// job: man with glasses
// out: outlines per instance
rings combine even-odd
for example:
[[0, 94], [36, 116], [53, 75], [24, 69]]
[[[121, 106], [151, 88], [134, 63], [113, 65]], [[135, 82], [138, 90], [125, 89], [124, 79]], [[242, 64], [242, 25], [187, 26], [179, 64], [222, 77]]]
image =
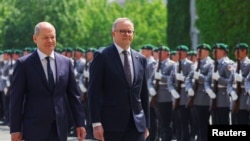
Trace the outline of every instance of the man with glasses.
[[130, 46], [133, 40], [134, 32], [134, 25], [130, 19], [126, 18], [119, 18], [114, 21], [112, 28], [112, 35], [114, 43], [110, 46], [105, 48], [100, 52], [100, 51], [95, 52], [95, 56], [90, 67], [88, 94], [90, 110], [90, 115], [92, 123], [94, 137], [99, 140], [112, 141], [144, 141], [148, 135], [149, 119], [149, 99], [146, 79], [145, 74], [147, 63], [146, 59], [138, 52], [134, 50]]

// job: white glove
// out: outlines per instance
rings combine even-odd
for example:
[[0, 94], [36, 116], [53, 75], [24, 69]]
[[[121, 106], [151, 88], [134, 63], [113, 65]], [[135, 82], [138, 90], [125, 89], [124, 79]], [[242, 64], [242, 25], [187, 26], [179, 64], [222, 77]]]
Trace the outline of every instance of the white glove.
[[206, 92], [209, 96], [211, 99], [215, 99], [216, 97], [215, 93], [210, 89], [207, 89]]
[[149, 92], [150, 96], [155, 96], [157, 94], [156, 90], [152, 87], [153, 88], [149, 88]]
[[241, 71], [239, 72], [241, 73], [234, 73], [234, 77], [235, 81], [242, 82], [243, 79]]
[[79, 84], [79, 87], [82, 93], [88, 92], [87, 91], [86, 87], [82, 84]]
[[180, 98], [180, 96], [177, 91], [173, 89], [172, 91], [171, 89], [171, 95], [174, 96], [172, 97], [176, 99]]
[[188, 96], [194, 96], [194, 90], [190, 88], [189, 90], [188, 88]]
[[194, 78], [195, 79], [199, 79], [200, 74], [200, 70], [198, 71], [194, 71], [193, 79]]
[[9, 70], [9, 75], [12, 75], [14, 70], [12, 69]]
[[180, 73], [176, 73], [176, 75], [175, 75], [177, 80], [180, 81], [184, 81], [185, 77], [182, 72]]
[[157, 80], [161, 80], [162, 76], [161, 71], [157, 72], [155, 72], [154, 78]]
[[233, 101], [234, 101], [238, 99], [238, 97], [235, 91], [233, 91], [230, 93]]
[[83, 75], [85, 78], [89, 78], [89, 72], [85, 70], [84, 69]]
[[218, 80], [220, 77], [218, 70], [217, 72], [214, 73], [213, 71], [212, 77], [214, 80]]
[[74, 75], [77, 76], [77, 72], [78, 73], [76, 69], [74, 69]]

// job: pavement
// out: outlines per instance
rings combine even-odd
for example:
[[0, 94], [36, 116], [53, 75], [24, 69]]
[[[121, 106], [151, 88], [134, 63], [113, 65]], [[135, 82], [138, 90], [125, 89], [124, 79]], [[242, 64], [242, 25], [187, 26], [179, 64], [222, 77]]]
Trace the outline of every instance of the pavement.
[[[5, 125], [0, 125], [0, 137], [0, 141], [11, 141], [9, 130], [9, 127]], [[77, 138], [75, 137], [68, 137], [67, 141], [77, 141]], [[83, 140], [86, 141], [95, 141], [93, 140], [85, 139], [87, 140]], [[0, 124], [2, 123], [0, 120]]]

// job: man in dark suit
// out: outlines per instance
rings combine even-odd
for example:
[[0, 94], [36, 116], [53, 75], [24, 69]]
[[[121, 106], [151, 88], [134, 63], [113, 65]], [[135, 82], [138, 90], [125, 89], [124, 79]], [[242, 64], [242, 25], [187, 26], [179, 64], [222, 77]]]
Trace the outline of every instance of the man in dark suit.
[[86, 132], [84, 126], [84, 116], [82, 107], [80, 101], [80, 94], [77, 87], [71, 60], [59, 54], [54, 52], [56, 45], [56, 31], [53, 25], [47, 22], [40, 22], [35, 27], [33, 38], [34, 41], [37, 45], [37, 50], [30, 54], [22, 57], [17, 60], [14, 70], [11, 88], [10, 99], [10, 125], [11, 141], [19, 141], [23, 140], [28, 141], [67, 141], [67, 117], [69, 114], [67, 108], [68, 102], [76, 124], [77, 130], [78, 141], [82, 141], [86, 137]]
[[131, 49], [130, 45], [133, 39], [134, 31], [134, 27], [132, 21], [127, 18], [118, 18], [113, 24], [112, 31], [112, 35], [114, 43], [110, 46], [105, 48], [101, 51], [97, 51], [95, 54], [94, 59], [90, 67], [90, 78], [88, 92], [91, 119], [93, 127], [93, 134], [96, 139], [108, 141], [144, 141], [148, 135], [149, 121], [149, 100], [145, 72], [147, 63], [146, 59], [139, 53], [132, 49]]

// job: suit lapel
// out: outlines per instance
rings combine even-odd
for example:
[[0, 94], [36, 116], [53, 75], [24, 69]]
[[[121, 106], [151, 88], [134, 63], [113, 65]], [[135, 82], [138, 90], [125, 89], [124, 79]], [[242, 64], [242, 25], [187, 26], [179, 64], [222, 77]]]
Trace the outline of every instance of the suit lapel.
[[37, 52], [36, 50], [33, 54], [32, 52], [31, 58], [32, 56], [31, 62], [32, 60], [32, 65], [36, 70], [38, 75], [40, 75], [42, 80], [48, 88], [49, 88], [46, 76], [43, 68], [42, 65], [41, 61]]
[[134, 85], [137, 79], [137, 77], [139, 74], [138, 75], [139, 71], [138, 69], [140, 65], [139, 60], [139, 55], [138, 55], [136, 51], [135, 53], [135, 51], [131, 49], [131, 54], [133, 66], [133, 72], [132, 72], [134, 77], [132, 85], [133, 84]]
[[[111, 59], [114, 61], [115, 69], [117, 69], [121, 75], [120, 74], [121, 77], [121, 78], [125, 84], [125, 85], [129, 85], [127, 81], [123, 67], [123, 65], [121, 61], [120, 56], [114, 44], [111, 49], [112, 50], [112, 54], [114, 54], [110, 56], [114, 59]], [[117, 59], [118, 58], [120, 59]]]

